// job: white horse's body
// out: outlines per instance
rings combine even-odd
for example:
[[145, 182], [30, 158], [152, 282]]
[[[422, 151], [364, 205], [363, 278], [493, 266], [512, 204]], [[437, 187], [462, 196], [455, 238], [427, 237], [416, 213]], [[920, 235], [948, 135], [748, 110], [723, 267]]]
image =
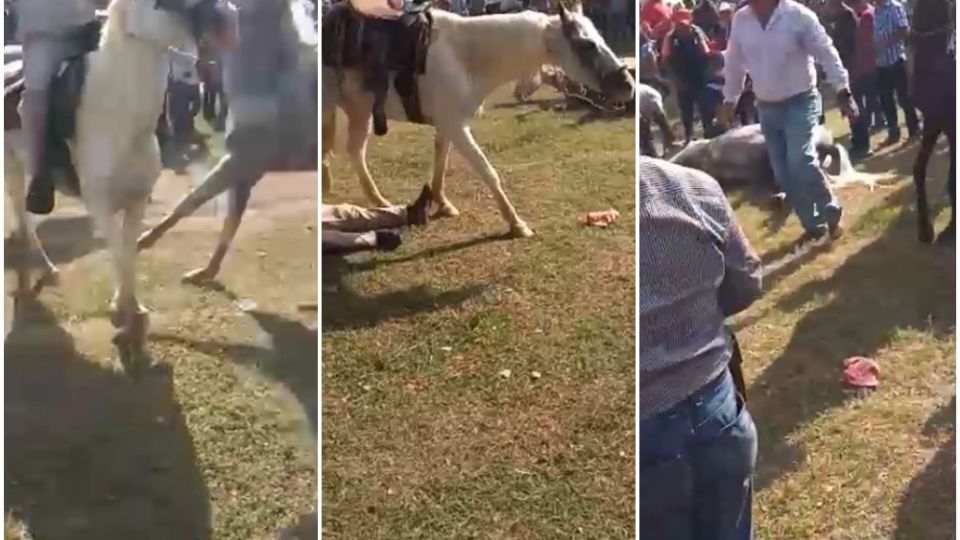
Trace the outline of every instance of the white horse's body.
[[[468, 124], [481, 108], [484, 99], [499, 87], [527, 76], [546, 64], [558, 65], [570, 78], [598, 90], [602, 87], [598, 72], [615, 73], [623, 65], [606, 45], [591, 23], [578, 12], [566, 12], [567, 22], [558, 17], [530, 11], [514, 14], [467, 17], [433, 9], [432, 41], [427, 53], [425, 73], [419, 77], [420, 102], [426, 121], [436, 128], [433, 182], [432, 188], [441, 216], [456, 216], [458, 212], [445, 196], [443, 182], [451, 145], [458, 150], [493, 193], [501, 213], [515, 236], [529, 236], [533, 233], [519, 217], [502, 189], [499, 176], [474, 139]], [[390, 204], [379, 192], [366, 166], [365, 151], [371, 122], [373, 95], [363, 88], [361, 74], [352, 70], [344, 70], [342, 79], [330, 66], [323, 66], [322, 83], [322, 99], [324, 188], [329, 189], [330, 178], [326, 160], [333, 147], [335, 110], [341, 107], [349, 120], [346, 150], [366, 195], [372, 203], [382, 206]], [[594, 47], [595, 66], [591, 69], [581, 64], [570, 43], [569, 33]], [[391, 85], [385, 107], [388, 118], [400, 121], [407, 120], [400, 98]]]
[[[141, 227], [148, 199], [162, 168], [155, 127], [162, 108], [167, 82], [169, 49], [187, 44], [193, 39], [185, 19], [157, 8], [154, 0], [113, 0], [110, 5], [99, 48], [88, 55], [88, 71], [76, 118], [76, 131], [70, 146], [80, 185], [82, 199], [96, 229], [106, 237], [112, 258], [117, 285], [112, 304], [114, 323], [120, 330], [118, 338], [136, 340], [144, 330], [146, 310], [137, 301], [135, 290], [136, 239]], [[46, 265], [46, 276], [55, 277], [56, 271], [36, 237], [35, 226], [25, 207], [27, 148], [22, 131], [6, 131], [5, 150], [7, 161], [5, 181], [15, 209], [17, 235], [29, 248], [40, 252]], [[29, 277], [21, 270], [19, 293], [27, 293]]]

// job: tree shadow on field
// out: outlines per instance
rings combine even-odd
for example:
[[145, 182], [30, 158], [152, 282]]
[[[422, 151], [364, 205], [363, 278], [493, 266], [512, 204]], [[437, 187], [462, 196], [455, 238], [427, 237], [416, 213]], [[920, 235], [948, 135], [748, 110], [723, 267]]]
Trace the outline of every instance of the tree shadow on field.
[[[57, 265], [66, 264], [103, 248], [106, 243], [102, 240], [94, 238], [90, 219], [86, 216], [73, 216], [59, 217], [55, 216], [44, 220], [37, 226], [37, 235], [44, 250], [52, 262]], [[21, 253], [20, 246], [8, 236], [4, 241], [5, 269], [16, 269], [25, 262], [24, 258], [27, 254]]]
[[174, 394], [172, 369], [160, 363], [136, 380], [93, 362], [77, 350], [73, 339], [47, 307], [35, 300], [20, 300], [15, 310], [13, 325], [4, 343], [5, 405], [5, 511], [24, 521], [33, 538], [52, 540], [93, 540], [134, 538], [148, 540], [190, 539], [207, 540], [211, 538], [209, 495], [197, 460], [191, 435]]
[[[756, 420], [759, 436], [757, 488], [762, 489], [788, 471], [798, 469], [804, 458], [804, 449], [786, 441], [796, 429], [845, 402], [852, 395], [843, 388], [841, 380], [842, 360], [852, 356], [872, 357], [889, 345], [900, 330], [911, 329], [930, 332], [939, 337], [952, 336], [955, 328], [955, 250], [919, 244], [916, 239], [915, 211], [905, 203], [912, 195], [912, 189], [904, 188], [896, 192], [862, 218], [861, 223], [879, 223], [871, 214], [892, 206], [905, 208], [899, 217], [886, 227], [877, 238], [852, 255], [826, 279], [808, 283], [778, 301], [777, 309], [787, 312], [802, 309], [811, 302], [819, 303], [799, 321], [783, 353], [756, 377], [748, 393], [750, 410]], [[880, 366], [885, 373], [895, 376], [896, 364]], [[744, 343], [745, 363], [750, 363], [749, 343]], [[859, 234], [855, 226], [850, 236]]]
[[419, 314], [458, 305], [482, 293], [488, 286], [483, 284], [475, 284], [439, 293], [427, 285], [420, 285], [403, 290], [387, 292], [373, 296], [363, 296], [350, 286], [346, 277], [353, 272], [350, 261], [330, 258], [323, 261], [323, 287], [322, 300], [324, 309], [322, 323], [324, 331], [329, 332], [374, 327], [388, 320], [406, 318]]
[[956, 515], [955, 510], [956, 462], [956, 428], [955, 424], [956, 400], [955, 395], [948, 405], [944, 406], [931, 416], [924, 428], [924, 436], [932, 436], [938, 431], [949, 430], [951, 437], [937, 449], [933, 457], [923, 470], [913, 478], [906, 490], [901, 501], [897, 516], [897, 526], [894, 536], [894, 540], [949, 540], [955, 538]]

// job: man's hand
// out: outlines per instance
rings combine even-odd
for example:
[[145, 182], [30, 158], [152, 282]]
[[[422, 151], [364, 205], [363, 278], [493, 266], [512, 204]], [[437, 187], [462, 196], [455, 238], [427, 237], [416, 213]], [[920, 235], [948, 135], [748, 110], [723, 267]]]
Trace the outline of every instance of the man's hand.
[[843, 116], [847, 118], [851, 121], [856, 121], [861, 114], [848, 89], [842, 89], [838, 94], [839, 107]]
[[724, 101], [719, 107], [717, 119], [721, 127], [728, 128], [732, 127], [735, 109], [735, 105], [736, 104]]

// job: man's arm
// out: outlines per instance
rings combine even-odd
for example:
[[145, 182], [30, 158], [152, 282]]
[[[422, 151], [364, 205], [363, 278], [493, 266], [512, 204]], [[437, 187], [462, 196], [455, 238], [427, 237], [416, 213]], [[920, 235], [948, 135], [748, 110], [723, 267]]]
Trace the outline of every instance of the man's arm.
[[724, 81], [723, 94], [725, 102], [732, 104], [736, 103], [743, 89], [744, 81], [746, 74], [742, 52], [736, 24], [738, 17], [735, 16], [731, 26], [727, 47], [723, 54], [724, 58], [723, 71]]
[[849, 91], [849, 76], [847, 71], [843, 66], [837, 50], [828, 34], [813, 12], [808, 9], [800, 8], [804, 18], [802, 42], [805, 48], [813, 58], [815, 62], [821, 65], [826, 75], [827, 80], [837, 92]]
[[725, 203], [729, 219], [723, 251], [725, 262], [725, 274], [718, 290], [719, 305], [724, 317], [730, 317], [748, 308], [762, 293], [762, 263], [759, 257], [750, 245], [737, 221], [729, 202]]

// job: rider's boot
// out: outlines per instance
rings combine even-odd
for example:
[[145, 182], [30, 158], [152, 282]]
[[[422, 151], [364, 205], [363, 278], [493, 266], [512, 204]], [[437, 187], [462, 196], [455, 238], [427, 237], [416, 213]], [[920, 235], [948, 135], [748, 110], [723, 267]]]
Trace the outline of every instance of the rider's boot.
[[55, 200], [54, 184], [48, 164], [47, 147], [47, 137], [49, 98], [49, 92], [45, 90], [26, 90], [23, 97], [22, 118], [24, 131], [26, 135], [29, 154], [28, 170], [30, 174], [28, 192], [26, 202], [27, 210], [32, 213], [44, 215], [49, 214], [53, 211]]

